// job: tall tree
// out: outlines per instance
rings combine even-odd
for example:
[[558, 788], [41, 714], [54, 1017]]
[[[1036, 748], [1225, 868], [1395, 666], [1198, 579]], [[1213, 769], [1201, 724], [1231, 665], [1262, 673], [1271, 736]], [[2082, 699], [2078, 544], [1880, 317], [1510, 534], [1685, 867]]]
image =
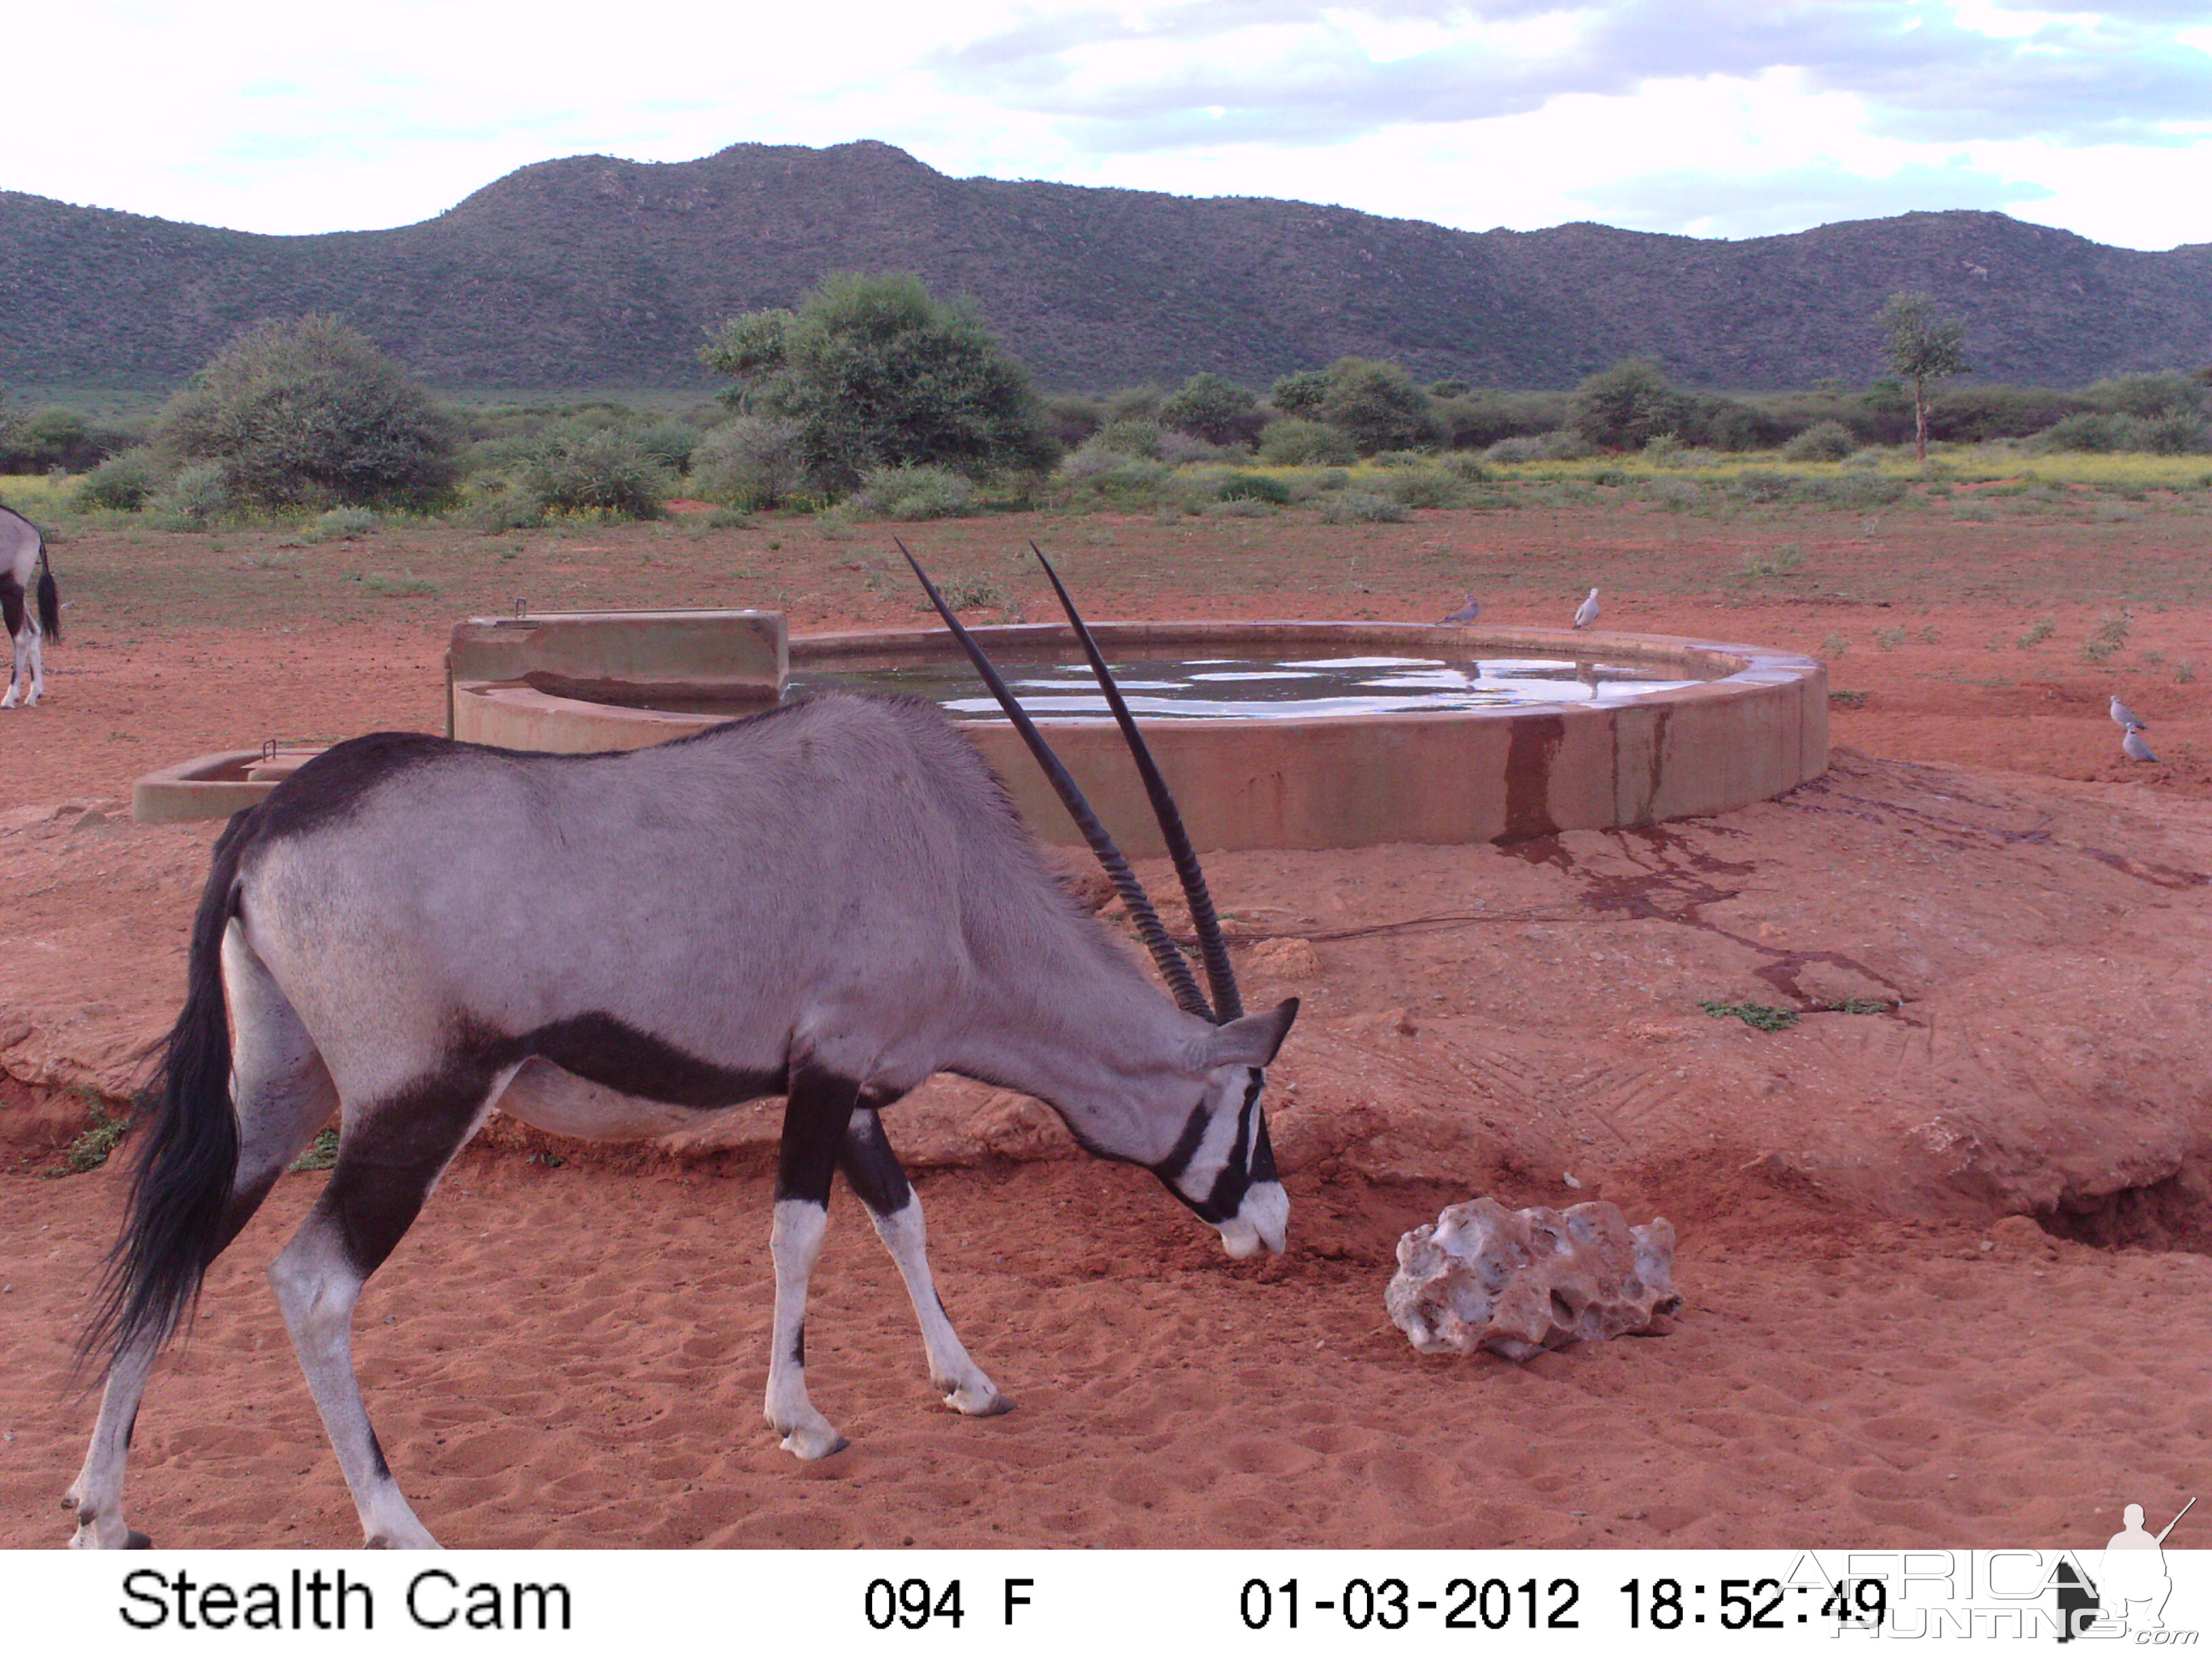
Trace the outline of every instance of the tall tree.
[[155, 428], [154, 443], [173, 461], [218, 463], [233, 495], [254, 505], [280, 508], [345, 503], [411, 507], [434, 501], [449, 488], [455, 475], [453, 430], [422, 387], [350, 325], [333, 315], [262, 319], [241, 333], [167, 404]]
[[1886, 366], [1902, 380], [1911, 381], [1916, 425], [1916, 453], [1918, 461], [1926, 460], [1929, 386], [1967, 370], [1969, 365], [1963, 349], [1964, 320], [1957, 316], [1937, 318], [1932, 295], [1907, 290], [1893, 295], [1875, 319], [1885, 330], [1883, 356]]
[[793, 310], [746, 313], [727, 323], [701, 354], [708, 366], [743, 381], [744, 408], [790, 419], [802, 429], [810, 472], [821, 486], [842, 492], [872, 466], [939, 465], [975, 477], [999, 470], [1036, 470], [1049, 463], [1054, 447], [1044, 427], [1042, 409], [1022, 368], [1010, 358], [966, 301], [939, 303], [916, 275], [830, 274]]

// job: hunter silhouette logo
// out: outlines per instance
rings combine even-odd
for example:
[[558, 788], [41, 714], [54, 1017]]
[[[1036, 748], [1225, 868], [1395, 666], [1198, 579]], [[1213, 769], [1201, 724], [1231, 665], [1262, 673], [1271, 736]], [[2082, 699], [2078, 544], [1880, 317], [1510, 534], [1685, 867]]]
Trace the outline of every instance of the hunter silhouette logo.
[[2193, 1495], [2161, 1531], [2154, 1536], [2144, 1529], [2142, 1506], [2130, 1503], [2124, 1508], [2124, 1528], [2107, 1541], [2093, 1579], [2086, 1583], [2064, 1562], [2055, 1573], [2062, 1624], [2061, 1643], [2073, 1640], [2100, 1621], [2110, 1620], [2115, 1632], [2164, 1631], [2162, 1613], [2172, 1589], [2161, 1549], [2166, 1538], [2197, 1501]]

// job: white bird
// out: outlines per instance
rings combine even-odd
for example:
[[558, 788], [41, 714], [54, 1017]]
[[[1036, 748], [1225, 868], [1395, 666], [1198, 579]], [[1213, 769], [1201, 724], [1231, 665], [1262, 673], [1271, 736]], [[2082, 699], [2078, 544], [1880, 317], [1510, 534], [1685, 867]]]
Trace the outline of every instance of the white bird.
[[2111, 700], [2110, 714], [2112, 720], [2124, 727], [2147, 727], [2147, 723], [2136, 714], [2115, 694]]
[[1443, 625], [1459, 625], [1470, 624], [1480, 619], [1482, 608], [1478, 598], [1470, 595], [1462, 605], [1443, 619]]
[[2123, 740], [2123, 750], [2127, 757], [2137, 761], [2158, 763], [2159, 758], [2150, 749], [2141, 735], [2142, 727], [2137, 724], [2131, 723], [2127, 726]]
[[1573, 618], [1573, 627], [1577, 630], [1589, 628], [1597, 619], [1600, 613], [1598, 589], [1594, 586], [1583, 602], [1577, 607]]

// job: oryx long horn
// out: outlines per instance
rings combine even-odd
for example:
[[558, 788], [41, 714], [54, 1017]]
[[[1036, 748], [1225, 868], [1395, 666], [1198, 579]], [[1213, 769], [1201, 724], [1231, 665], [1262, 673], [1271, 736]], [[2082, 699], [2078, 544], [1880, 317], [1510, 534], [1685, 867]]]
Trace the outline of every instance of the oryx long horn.
[[1023, 738], [1109, 878], [1180, 1007], [1197, 1018], [1219, 1024], [1200, 991], [1185, 958], [1170, 937], [1141, 884], [1077, 784], [979, 645], [959, 620], [909, 550], [895, 537], [895, 544], [912, 568], [932, 603]]
[[1126, 740], [1147, 793], [1187, 901], [1220, 1024], [1242, 1017], [1243, 1012], [1226, 947], [1201, 867], [1167, 785], [1093, 637], [1054, 568], [1033, 540], [1030, 550], [1053, 585]]

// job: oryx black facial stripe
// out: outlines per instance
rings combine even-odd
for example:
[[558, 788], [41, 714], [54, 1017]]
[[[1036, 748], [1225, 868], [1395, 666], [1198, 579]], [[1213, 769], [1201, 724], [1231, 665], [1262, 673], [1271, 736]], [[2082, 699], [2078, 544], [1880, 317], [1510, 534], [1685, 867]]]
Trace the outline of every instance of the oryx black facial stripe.
[[1163, 1180], [1174, 1186], [1197, 1153], [1211, 1121], [1206, 1101], [1202, 1098], [1192, 1109], [1176, 1141], [1165, 1158], [1152, 1166]]
[[1208, 1196], [1207, 1206], [1216, 1218], [1225, 1218], [1237, 1214], [1252, 1179], [1248, 1159], [1253, 1120], [1264, 1082], [1264, 1073], [1255, 1069], [1238, 1112], [1236, 1135], [1227, 1158]]

